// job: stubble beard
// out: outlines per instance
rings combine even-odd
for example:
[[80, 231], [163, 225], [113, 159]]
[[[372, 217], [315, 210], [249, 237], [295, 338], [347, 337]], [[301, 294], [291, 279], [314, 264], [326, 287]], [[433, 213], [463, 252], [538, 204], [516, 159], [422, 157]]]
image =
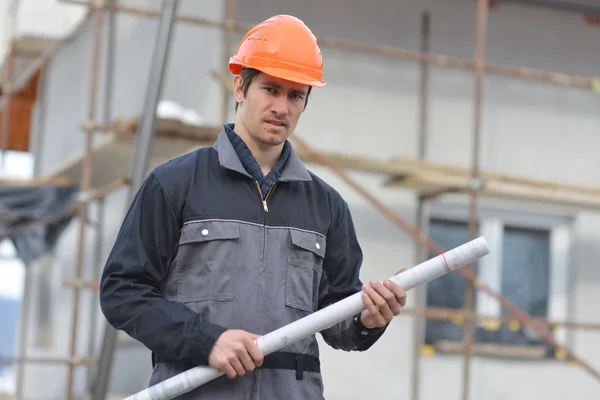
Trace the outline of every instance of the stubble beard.
[[257, 136], [257, 140], [261, 145], [268, 146], [278, 146], [282, 144], [286, 141], [287, 136], [287, 132], [280, 134], [273, 134], [267, 131], [268, 132], [260, 132]]

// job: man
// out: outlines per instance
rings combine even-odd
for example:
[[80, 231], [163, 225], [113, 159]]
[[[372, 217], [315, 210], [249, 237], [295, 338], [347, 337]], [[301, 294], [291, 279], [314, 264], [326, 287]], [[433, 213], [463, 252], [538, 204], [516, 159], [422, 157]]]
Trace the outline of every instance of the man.
[[128, 333], [152, 351], [154, 368], [149, 385], [159, 383], [196, 365], [212, 365], [226, 374], [181, 397], [187, 399], [322, 399], [323, 393], [318, 346], [315, 336], [291, 344], [275, 354], [264, 356], [253, 340], [363, 289], [365, 311], [320, 333], [329, 346], [346, 351], [365, 351], [375, 343], [406, 301], [405, 291], [391, 282], [363, 285], [359, 279], [362, 256], [348, 205], [335, 190], [304, 167], [288, 140], [306, 106], [311, 88], [324, 86], [321, 53], [312, 33], [299, 19], [281, 14], [262, 22], [247, 33], [230, 62], [236, 103], [235, 124], [225, 124], [213, 147], [199, 149], [157, 167], [148, 176], [129, 209], [103, 272], [100, 296], [103, 313], [113, 326]]

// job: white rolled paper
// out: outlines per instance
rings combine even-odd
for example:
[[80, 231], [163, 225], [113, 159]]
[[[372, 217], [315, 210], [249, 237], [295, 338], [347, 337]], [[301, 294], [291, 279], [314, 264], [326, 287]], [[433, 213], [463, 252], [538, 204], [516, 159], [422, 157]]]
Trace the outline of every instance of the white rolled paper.
[[[353, 316], [366, 308], [363, 302], [361, 291], [307, 316], [260, 337], [256, 341], [264, 356], [277, 351], [290, 344], [317, 333]], [[440, 277], [459, 268], [472, 263], [489, 253], [488, 243], [484, 237], [479, 237], [475, 239], [417, 265], [399, 274], [393, 276], [389, 279], [396, 283], [406, 291]], [[221, 371], [208, 366], [197, 366], [126, 398], [125, 400], [171, 400], [223, 375]]]

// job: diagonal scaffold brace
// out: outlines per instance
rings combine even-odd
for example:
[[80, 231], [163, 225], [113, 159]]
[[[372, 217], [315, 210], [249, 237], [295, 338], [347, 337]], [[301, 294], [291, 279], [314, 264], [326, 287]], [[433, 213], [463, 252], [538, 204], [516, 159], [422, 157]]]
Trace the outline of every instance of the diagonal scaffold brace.
[[[366, 308], [362, 299], [362, 292], [358, 292], [346, 298], [307, 316], [258, 338], [256, 342], [265, 356], [280, 350], [290, 344], [315, 334], [353, 316]], [[406, 291], [440, 277], [472, 263], [490, 252], [486, 239], [481, 236], [391, 277], [389, 279], [400, 286]], [[207, 366], [197, 366], [124, 399], [127, 400], [171, 400], [223, 375], [223, 371]]]

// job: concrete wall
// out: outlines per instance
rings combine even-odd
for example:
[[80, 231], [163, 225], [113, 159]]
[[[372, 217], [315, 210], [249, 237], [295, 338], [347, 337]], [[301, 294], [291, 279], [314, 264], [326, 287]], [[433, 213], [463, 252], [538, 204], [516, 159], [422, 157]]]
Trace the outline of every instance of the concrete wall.
[[[488, 169], [595, 185], [600, 177], [600, 170], [591, 166], [600, 147], [598, 99], [588, 91], [494, 76], [486, 78], [483, 123], [482, 166]], [[315, 91], [297, 130], [311, 143], [324, 149], [378, 157], [417, 156], [419, 67], [414, 63], [324, 47], [327, 87]], [[433, 17], [431, 51], [469, 58], [474, 53], [475, 11], [474, 1], [413, 0], [400, 2], [382, 0], [368, 8], [364, 2], [257, 0], [237, 6], [240, 21], [252, 24], [278, 13], [291, 13], [303, 19], [319, 37], [328, 35], [366, 42], [417, 49], [419, 45], [419, 21], [421, 12], [428, 9]], [[489, 23], [488, 58], [496, 63], [523, 65], [581, 75], [594, 75], [600, 62], [597, 40], [598, 29], [585, 24], [580, 15], [508, 4], [491, 12]], [[335, 352], [322, 345], [326, 399], [368, 398], [381, 399], [409, 397], [411, 373], [412, 319], [403, 317], [396, 319], [385, 336], [371, 351], [359, 355]], [[91, 47], [89, 30], [66, 47], [50, 65], [46, 90], [48, 105], [42, 171], [50, 169], [83, 146], [78, 124], [86, 118]], [[471, 398], [484, 399], [593, 398], [598, 383], [582, 369], [557, 362], [515, 362], [476, 358], [473, 363]], [[431, 74], [429, 136], [426, 158], [469, 166], [473, 117], [473, 77], [469, 72], [433, 67]], [[178, 25], [164, 95], [200, 112], [210, 123], [219, 121], [219, 87], [207, 76], [210, 69], [220, 67], [220, 33], [211, 29]], [[350, 203], [365, 254], [363, 279], [385, 278], [400, 268], [414, 265], [414, 240], [388, 221], [333, 174], [315, 166], [311, 168], [336, 187]], [[124, 15], [119, 17], [119, 39], [113, 115], [124, 116], [140, 113], [157, 22]], [[597, 259], [600, 218], [598, 214], [548, 209], [548, 215], [574, 216], [571, 273], [574, 279], [569, 294], [572, 312], [568, 319], [594, 320], [595, 291], [600, 274], [592, 262]], [[422, 399], [460, 398], [461, 358], [437, 355], [422, 360]], [[113, 374], [113, 391], [127, 392], [142, 389], [149, 372], [149, 354], [138, 345], [119, 352]], [[414, 193], [381, 188], [382, 177], [352, 174], [410, 222], [414, 221]], [[28, 381], [45, 383], [28, 387], [29, 397], [49, 398], [49, 393], [61, 394], [65, 375], [46, 368], [29, 368]], [[66, 329], [71, 307], [69, 292], [56, 287], [55, 354], [64, 354], [67, 342]], [[63, 238], [56, 260], [58, 280], [71, 276], [75, 255], [76, 222]], [[104, 253], [109, 249], [124, 212], [125, 192], [112, 196], [108, 202]], [[575, 352], [600, 367], [600, 352], [592, 346], [598, 341], [594, 332], [577, 331], [570, 339]], [[221, 16], [222, 1], [199, 4], [182, 1], [182, 11], [210, 17]], [[507, 209], [545, 213], [545, 208], [507, 204]], [[443, 199], [466, 208], [466, 197]], [[158, 6], [158, 2], [138, 1], [130, 4]], [[88, 335], [84, 324], [80, 338]], [[90, 245], [94, 235], [86, 235]]]

